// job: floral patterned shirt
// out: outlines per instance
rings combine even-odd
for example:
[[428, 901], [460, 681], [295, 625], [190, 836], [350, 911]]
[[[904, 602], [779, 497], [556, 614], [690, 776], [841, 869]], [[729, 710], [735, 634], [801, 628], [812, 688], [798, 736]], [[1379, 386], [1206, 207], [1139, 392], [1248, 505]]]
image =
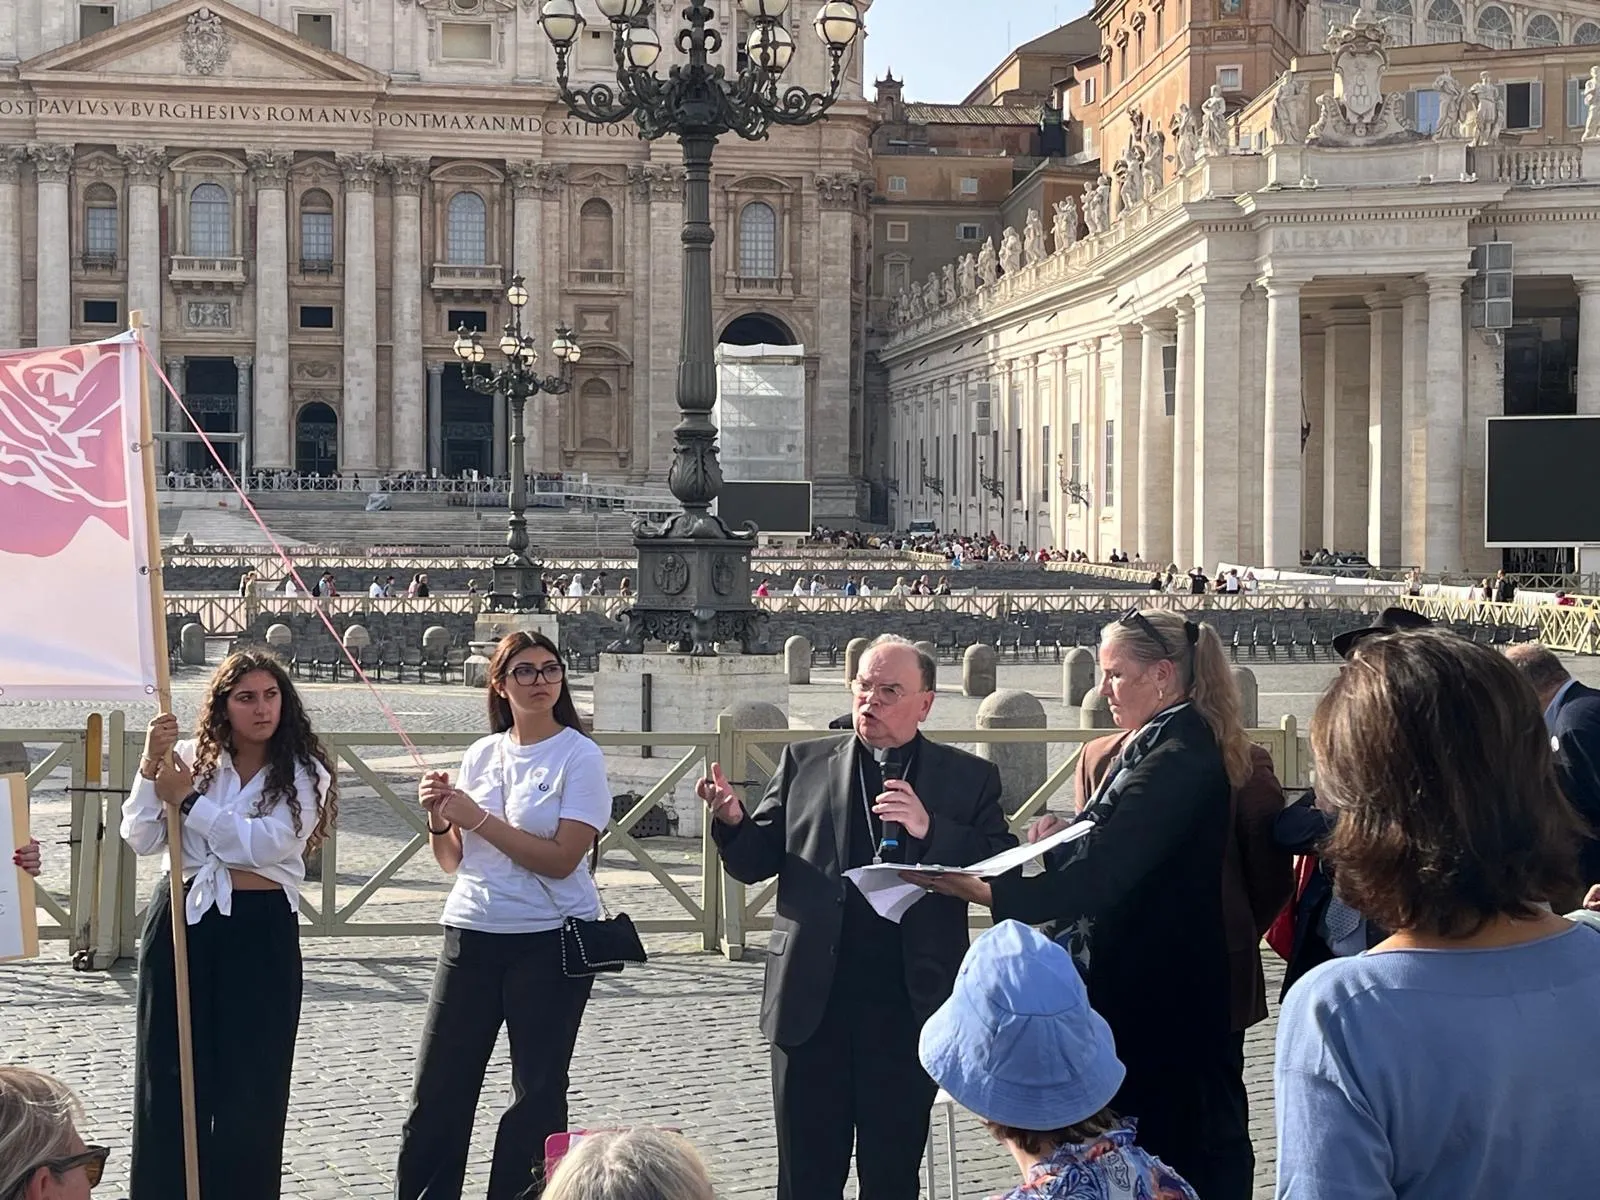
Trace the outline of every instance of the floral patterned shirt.
[[1028, 1182], [1008, 1193], [1004, 1200], [1200, 1200], [1194, 1190], [1170, 1168], [1135, 1144], [1136, 1122], [1132, 1118], [1092, 1142], [1060, 1145], [1048, 1158], [1030, 1169]]

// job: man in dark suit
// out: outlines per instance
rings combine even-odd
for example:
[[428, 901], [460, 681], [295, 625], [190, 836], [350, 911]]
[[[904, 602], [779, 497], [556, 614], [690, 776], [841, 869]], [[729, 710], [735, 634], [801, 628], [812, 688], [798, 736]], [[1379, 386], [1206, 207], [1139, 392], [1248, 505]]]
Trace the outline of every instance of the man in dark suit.
[[1595, 835], [1585, 842], [1580, 853], [1580, 872], [1585, 886], [1600, 883], [1600, 692], [1574, 680], [1555, 654], [1539, 643], [1525, 643], [1510, 647], [1506, 656], [1525, 674], [1539, 699], [1551, 737], [1559, 775], [1568, 798]]
[[[776, 912], [768, 953], [760, 1027], [770, 1042], [779, 1163], [778, 1200], [838, 1200], [844, 1192], [854, 1143], [860, 1194], [870, 1200], [916, 1200], [935, 1086], [919, 1064], [916, 1045], [922, 1024], [949, 995], [969, 942], [965, 901], [926, 894], [896, 924], [878, 915], [843, 872], [876, 860], [968, 866], [1014, 844], [1001, 804], [997, 767], [968, 753], [924, 739], [918, 732], [934, 701], [935, 663], [902, 638], [880, 637], [862, 656], [852, 685], [854, 734], [790, 744], [756, 811], [747, 815], [718, 764], [697, 789], [714, 817], [713, 834], [728, 873], [749, 885], [778, 876]], [[886, 767], [899, 769], [902, 778], [885, 778]]]

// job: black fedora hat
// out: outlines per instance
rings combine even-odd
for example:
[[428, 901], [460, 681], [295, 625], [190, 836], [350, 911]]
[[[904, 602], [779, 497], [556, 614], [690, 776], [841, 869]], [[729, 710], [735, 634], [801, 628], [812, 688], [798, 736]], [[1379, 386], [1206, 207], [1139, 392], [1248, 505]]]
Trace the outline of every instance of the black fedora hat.
[[1434, 623], [1422, 614], [1400, 607], [1387, 607], [1381, 612], [1376, 625], [1350, 630], [1336, 635], [1332, 640], [1333, 649], [1342, 657], [1348, 658], [1353, 649], [1362, 641], [1371, 636], [1428, 628]]

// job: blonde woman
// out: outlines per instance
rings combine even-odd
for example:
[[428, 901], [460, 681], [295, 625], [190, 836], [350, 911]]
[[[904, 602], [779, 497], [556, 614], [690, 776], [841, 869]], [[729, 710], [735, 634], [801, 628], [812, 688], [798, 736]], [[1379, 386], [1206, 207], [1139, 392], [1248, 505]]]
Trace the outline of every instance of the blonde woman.
[[1102, 689], [1118, 727], [1131, 732], [1082, 812], [1097, 828], [1047, 859], [1048, 871], [1026, 878], [1019, 872], [989, 882], [963, 876], [913, 877], [924, 886], [993, 908], [995, 919], [1054, 926], [1085, 972], [1091, 1004], [1108, 1022], [1128, 1074], [1110, 1107], [1139, 1120], [1139, 1143], [1183, 1176], [1205, 1200], [1251, 1200], [1255, 1157], [1249, 1140], [1242, 1043], [1232, 1032], [1230, 966], [1221, 888], [1226, 848], [1233, 830], [1230, 796], [1253, 772], [1252, 758], [1225, 652], [1214, 629], [1174, 613], [1133, 608], [1101, 632]]
[[89, 1200], [91, 1190], [99, 1184], [110, 1152], [107, 1147], [86, 1144], [75, 1127], [75, 1119], [80, 1113], [78, 1101], [65, 1085], [42, 1073], [24, 1067], [0, 1065], [0, 1196], [8, 1200]]
[[690, 1142], [676, 1134], [651, 1128], [586, 1135], [554, 1171], [542, 1200], [715, 1200], [705, 1166]]

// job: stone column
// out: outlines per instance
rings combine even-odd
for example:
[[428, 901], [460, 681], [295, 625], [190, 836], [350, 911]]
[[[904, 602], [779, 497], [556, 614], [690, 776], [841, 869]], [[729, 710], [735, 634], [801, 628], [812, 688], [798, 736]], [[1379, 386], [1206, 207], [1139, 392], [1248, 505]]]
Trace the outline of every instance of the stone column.
[[37, 189], [36, 234], [36, 347], [69, 346], [71, 339], [70, 221], [68, 183], [74, 156], [72, 145], [34, 144], [27, 150], [35, 166]]
[[422, 355], [422, 287], [424, 268], [422, 255], [420, 194], [428, 172], [428, 159], [419, 157], [388, 157], [383, 161], [391, 180], [393, 199], [391, 304], [391, 469], [398, 471], [422, 471], [426, 465], [426, 432], [427, 422]]
[[1264, 280], [1266, 295], [1266, 385], [1262, 487], [1263, 566], [1292, 570], [1299, 568], [1303, 529], [1303, 463], [1300, 439], [1302, 404], [1302, 372], [1300, 326], [1300, 281], [1273, 277]]
[[1242, 282], [1222, 280], [1202, 285], [1194, 295], [1195, 390], [1194, 409], [1194, 558], [1208, 572], [1221, 563], [1239, 561], [1239, 483], [1237, 467], [1240, 411], [1239, 348], [1241, 336]]
[[1138, 442], [1138, 477], [1136, 549], [1146, 560], [1165, 565], [1173, 556], [1171, 519], [1173, 512], [1173, 449], [1172, 420], [1166, 415], [1165, 398], [1164, 347], [1170, 340], [1171, 329], [1161, 317], [1151, 317], [1142, 322], [1141, 415]]
[[126, 168], [128, 188], [127, 247], [127, 292], [129, 313], [139, 311], [143, 313], [145, 342], [152, 356], [159, 362], [163, 311], [164, 281], [162, 277], [160, 204], [160, 190], [167, 158], [165, 148], [147, 144], [118, 145], [118, 153]]
[[1070, 415], [1068, 411], [1068, 347], [1059, 346], [1050, 350], [1052, 387], [1050, 409], [1042, 418], [1049, 421], [1052, 431], [1051, 453], [1045, 467], [1048, 476], [1044, 485], [1049, 497], [1053, 548], [1066, 549], [1068, 544], [1069, 510], [1068, 503], [1060, 488], [1060, 463], [1065, 461], [1070, 435]]
[[1327, 316], [1324, 389], [1323, 485], [1324, 491], [1322, 545], [1335, 552], [1366, 552], [1369, 334], [1364, 309], [1334, 309]]
[[0, 146], [0, 350], [20, 347], [22, 342], [21, 222], [20, 167], [28, 152], [21, 146]]
[[[541, 354], [545, 353], [557, 317], [548, 314], [545, 289], [551, 281], [540, 276], [557, 274], [542, 268], [552, 260], [544, 251], [544, 201], [555, 194], [565, 170], [553, 163], [526, 161], [508, 163], [513, 193], [513, 269], [528, 278], [529, 300], [523, 311], [523, 324], [541, 343]], [[534, 473], [559, 467], [544, 435], [544, 414], [551, 409], [559, 409], [560, 399], [540, 397], [533, 400], [525, 411], [525, 469]], [[668, 440], [662, 450], [662, 464], [670, 461], [670, 425]], [[639, 372], [636, 378], [645, 380], [647, 372]]]
[[1402, 300], [1401, 477], [1400, 489], [1401, 565], [1416, 566], [1423, 562], [1422, 532], [1424, 523], [1426, 463], [1426, 428], [1428, 333], [1428, 296], [1426, 288], [1414, 286], [1405, 293]]
[[252, 445], [255, 464], [268, 471], [294, 467], [294, 433], [290, 410], [288, 334], [288, 241], [286, 183], [292, 155], [276, 150], [253, 150], [246, 155], [256, 194], [254, 403]]
[[[828, 299], [818, 307], [816, 351], [819, 355], [815, 418], [807, 430], [809, 475], [814, 481], [814, 502], [817, 521], [855, 517], [857, 500], [854, 481], [850, 473], [853, 375], [851, 353], [853, 338], [853, 243], [858, 220], [871, 196], [872, 180], [853, 171], [815, 177], [815, 194], [820, 213], [816, 242], [818, 261], [815, 274], [817, 295]], [[1006, 502], [1002, 516], [1009, 519], [1009, 506]], [[780, 259], [785, 257], [788, 248], [780, 246]]]
[[1119, 327], [1116, 348], [1119, 392], [1116, 417], [1115, 444], [1114, 538], [1118, 549], [1131, 556], [1137, 551], [1143, 554], [1143, 546], [1139, 542], [1139, 498], [1141, 483], [1140, 455], [1142, 422], [1142, 330], [1140, 325], [1130, 324]]
[[1187, 296], [1178, 301], [1176, 311], [1176, 332], [1177, 346], [1175, 384], [1173, 470], [1172, 474], [1173, 502], [1172, 516], [1173, 560], [1182, 571], [1195, 566], [1194, 515], [1194, 450], [1195, 350], [1194, 305]]
[[1427, 277], [1429, 321], [1427, 368], [1426, 457], [1423, 570], [1430, 572], [1452, 571], [1461, 565], [1461, 515], [1463, 448], [1463, 344], [1462, 275], [1431, 275]]
[[[186, 397], [186, 357], [174, 357], [166, 360], [165, 371], [175, 393], [180, 397]], [[168, 430], [189, 431], [192, 424], [169, 394], [161, 407], [167, 413], [165, 426]], [[188, 446], [196, 443], [168, 443], [166, 454], [162, 457], [169, 468], [184, 469], [188, 461]]]
[[[508, 416], [508, 405], [504, 396], [497, 394], [491, 397], [492, 419], [492, 472], [497, 477], [506, 475], [509, 469], [507, 463], [509, 429]], [[525, 407], [525, 424], [534, 414]], [[539, 403], [539, 397], [530, 402], [536, 407]]]
[[426, 366], [427, 384], [427, 468], [439, 470], [442, 475], [444, 469], [442, 442], [442, 378], [444, 363], [431, 363]]
[[1385, 291], [1367, 297], [1371, 323], [1369, 357], [1367, 544], [1370, 561], [1386, 568], [1402, 565], [1400, 515], [1402, 507], [1401, 454], [1402, 450], [1403, 318], [1399, 297]]
[[[648, 477], [662, 481], [673, 458], [673, 431], [680, 417], [676, 399], [678, 381], [681, 299], [683, 287], [682, 239], [684, 218], [684, 178], [681, 168], [667, 164], [641, 166], [638, 187], [648, 193], [651, 252], [650, 278], [654, 297], [664, 298], [666, 303], [651, 303], [648, 324], [648, 369], [635, 376], [647, 384], [649, 440]], [[902, 504], [912, 505], [923, 499], [915, 456], [921, 418], [914, 417], [909, 426], [913, 460], [908, 463], [901, 484]]]
[[375, 234], [373, 190], [382, 158], [369, 153], [337, 156], [344, 179], [345, 218], [343, 355], [343, 445], [346, 459], [339, 466], [345, 471], [370, 472], [377, 469]]
[[1325, 370], [1325, 332], [1319, 327], [1303, 330], [1301, 342], [1303, 411], [1300, 419], [1311, 428], [1302, 453], [1303, 471], [1303, 512], [1301, 545], [1314, 551], [1323, 545], [1323, 441]]
[[1492, 574], [1503, 564], [1502, 550], [1484, 546], [1485, 464], [1486, 425], [1488, 417], [1502, 415], [1505, 408], [1504, 343], [1489, 332], [1468, 332], [1465, 341], [1465, 408], [1461, 487], [1461, 568], [1479, 578]]
[[245, 434], [244, 442], [239, 443], [236, 458], [238, 476], [243, 484], [245, 474], [253, 464], [252, 379], [253, 357], [247, 355], [233, 357], [237, 372], [236, 411], [236, 431]]
[[1083, 508], [1085, 525], [1085, 549], [1092, 560], [1099, 561], [1109, 553], [1110, 546], [1102, 554], [1100, 516], [1104, 506], [1103, 477], [1099, 468], [1104, 452], [1103, 419], [1105, 400], [1101, 364], [1101, 338], [1088, 338], [1085, 343], [1085, 385], [1082, 410], [1083, 437], [1081, 481], [1091, 488], [1090, 504]]
[[1581, 415], [1600, 415], [1600, 279], [1577, 279], [1576, 283], [1579, 299], [1578, 338], [1579, 357], [1576, 388], [1577, 394], [1576, 412]]
[[1269, 438], [1266, 427], [1268, 364], [1267, 295], [1264, 287], [1253, 285], [1245, 290], [1241, 311], [1241, 338], [1239, 362], [1239, 441], [1237, 458], [1239, 478], [1239, 562], [1253, 564], [1265, 561], [1263, 520], [1265, 511], [1264, 470]]

